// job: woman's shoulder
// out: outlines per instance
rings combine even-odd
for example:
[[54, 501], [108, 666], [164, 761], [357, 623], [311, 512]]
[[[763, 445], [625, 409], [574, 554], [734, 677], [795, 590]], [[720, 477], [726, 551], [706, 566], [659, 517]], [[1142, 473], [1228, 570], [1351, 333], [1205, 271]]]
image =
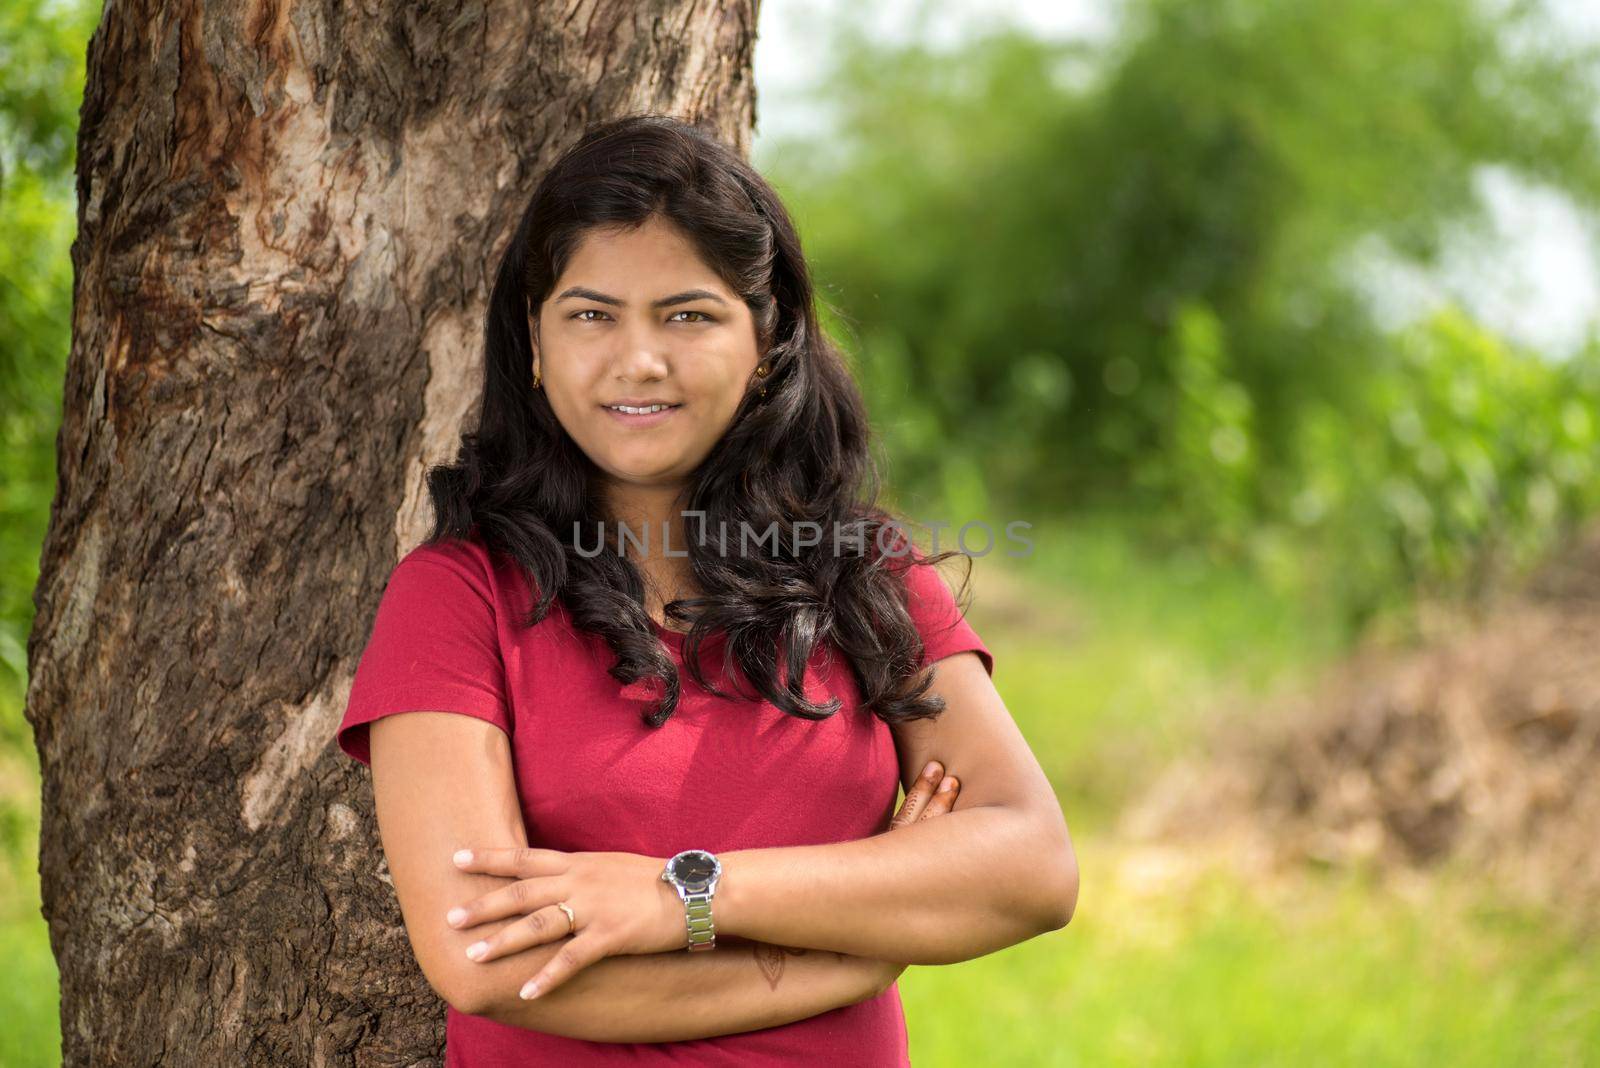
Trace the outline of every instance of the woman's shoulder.
[[464, 533], [439, 535], [423, 541], [404, 553], [396, 566], [396, 570], [437, 575], [440, 580], [470, 587], [492, 603], [503, 600], [507, 593], [523, 591], [528, 585], [520, 567], [512, 558], [491, 549], [475, 524]]
[[446, 534], [427, 539], [415, 545], [401, 556], [396, 568], [438, 567], [487, 577], [492, 569], [493, 563], [488, 550], [475, 526], [463, 535]]
[[490, 602], [516, 612], [525, 612], [533, 605], [536, 582], [513, 556], [490, 547], [475, 523], [463, 534], [448, 534], [421, 542], [400, 558], [397, 569], [432, 572], [449, 572], [458, 585], [468, 585]]
[[[924, 664], [965, 649], [977, 650], [987, 672], [993, 674], [993, 656], [966, 618], [966, 611], [955, 590], [966, 591], [966, 578], [971, 576], [972, 558], [964, 553], [944, 557], [935, 545], [933, 552], [926, 552], [902, 535], [882, 550], [879, 563], [899, 576], [905, 592], [905, 603], [912, 622], [924, 641]], [[945, 561], [962, 561], [950, 568], [951, 578], [946, 578]]]

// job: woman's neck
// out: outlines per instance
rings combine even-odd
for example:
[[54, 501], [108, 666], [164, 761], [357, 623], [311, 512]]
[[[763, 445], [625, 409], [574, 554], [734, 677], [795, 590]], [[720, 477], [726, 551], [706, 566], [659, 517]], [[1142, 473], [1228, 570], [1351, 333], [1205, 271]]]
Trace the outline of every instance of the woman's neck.
[[645, 579], [645, 608], [652, 618], [670, 628], [672, 624], [665, 620], [663, 605], [670, 600], [695, 596], [687, 553], [692, 524], [687, 524], [682, 513], [686, 500], [686, 488], [672, 486], [654, 487], [627, 486], [613, 488], [607, 495], [606, 538], [617, 552], [634, 563]]

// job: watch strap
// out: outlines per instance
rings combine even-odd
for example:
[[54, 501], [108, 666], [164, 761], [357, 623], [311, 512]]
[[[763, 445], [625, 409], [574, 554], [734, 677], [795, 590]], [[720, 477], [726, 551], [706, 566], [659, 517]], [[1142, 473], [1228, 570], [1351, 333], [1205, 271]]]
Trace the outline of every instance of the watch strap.
[[694, 951], [714, 948], [715, 938], [715, 927], [712, 915], [712, 902], [713, 894], [710, 890], [690, 891], [680, 887], [680, 896], [685, 904], [688, 941], [687, 949]]

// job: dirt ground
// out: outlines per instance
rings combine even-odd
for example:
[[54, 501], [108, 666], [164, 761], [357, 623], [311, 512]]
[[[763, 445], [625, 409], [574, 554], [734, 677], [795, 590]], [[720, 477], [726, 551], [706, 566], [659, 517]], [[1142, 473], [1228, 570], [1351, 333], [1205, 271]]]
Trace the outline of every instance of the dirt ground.
[[1117, 838], [1150, 865], [1162, 858], [1203, 855], [1258, 873], [1283, 874], [1308, 865], [1358, 866], [1402, 883], [1446, 864], [1488, 880], [1515, 899], [1556, 909], [1585, 933], [1600, 935], [1600, 528], [1596, 528], [1519, 591], [1470, 618], [1434, 616], [1426, 646], [1405, 651], [1363, 648], [1308, 690], [1218, 724], [1199, 753], [1171, 765], [1124, 815]]

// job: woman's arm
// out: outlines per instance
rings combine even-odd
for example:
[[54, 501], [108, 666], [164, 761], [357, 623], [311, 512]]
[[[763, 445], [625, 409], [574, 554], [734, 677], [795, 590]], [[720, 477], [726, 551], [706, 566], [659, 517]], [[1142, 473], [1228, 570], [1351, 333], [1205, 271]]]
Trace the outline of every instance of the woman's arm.
[[484, 971], [480, 1001], [467, 1010], [502, 1023], [582, 1039], [611, 1042], [667, 1042], [709, 1037], [787, 1024], [866, 999], [884, 990], [894, 978], [887, 963], [825, 951], [796, 950], [762, 944], [718, 945], [711, 951], [612, 956], [598, 961], [543, 997], [529, 1001], [518, 997], [518, 989], [568, 942], [567, 937], [477, 966]]
[[1078, 890], [1077, 863], [1063, 816], [1050, 785], [975, 653], [966, 651], [938, 660], [932, 691], [946, 698], [946, 711], [934, 720], [918, 720], [895, 727], [904, 783], [936, 752], [963, 780], [962, 808], [943, 819], [918, 822], [901, 832], [841, 843], [728, 851], [718, 855], [724, 869], [713, 905], [718, 929], [765, 942], [829, 950], [913, 964], [944, 964], [972, 959], [1066, 925], [1074, 911]]
[[[523, 1002], [517, 992], [567, 940], [541, 945], [492, 961], [474, 962], [465, 956], [465, 947], [515, 921], [511, 918], [458, 931], [443, 920], [449, 905], [513, 881], [503, 877], [462, 872], [450, 862], [451, 852], [461, 840], [526, 847], [508, 738], [501, 729], [480, 719], [449, 712], [415, 712], [387, 716], [370, 725], [371, 762], [379, 830], [404, 921], [418, 963], [433, 989], [457, 1010], [555, 1034], [601, 1041], [662, 1041], [712, 1036], [787, 1023], [865, 999], [887, 988], [904, 966], [840, 953], [787, 950], [738, 938], [712, 952], [684, 952], [608, 958], [543, 998]], [[929, 803], [929, 813], [949, 809]]]
[[[882, 993], [901, 973], [904, 965], [841, 954], [758, 943], [719, 934], [715, 950], [605, 957], [531, 1003], [515, 992], [571, 939], [564, 938], [479, 965], [503, 970], [503, 976], [489, 985], [500, 992], [477, 1013], [510, 1025], [549, 1030], [544, 1021], [559, 1016], [562, 1035], [606, 1041], [661, 1042], [719, 1035], [793, 1022]], [[935, 793], [936, 782], [914, 781], [889, 827], [891, 831], [950, 812], [960, 790], [957, 785]]]

